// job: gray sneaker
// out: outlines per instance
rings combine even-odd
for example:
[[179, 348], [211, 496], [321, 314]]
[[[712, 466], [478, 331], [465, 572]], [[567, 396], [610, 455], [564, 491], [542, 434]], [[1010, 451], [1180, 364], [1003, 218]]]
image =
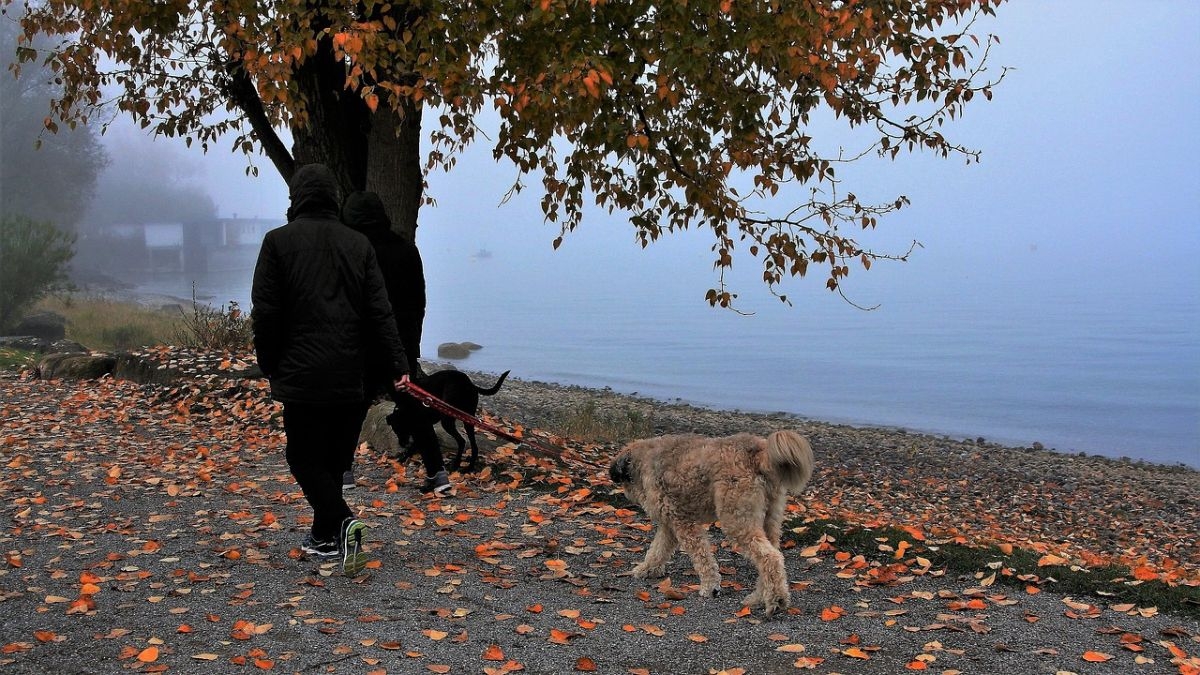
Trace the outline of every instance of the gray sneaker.
[[432, 492], [435, 494], [440, 495], [450, 490], [452, 486], [448, 478], [448, 473], [444, 470], [438, 472], [433, 476], [426, 479], [420, 491], [426, 493]]
[[343, 492], [349, 490], [355, 489], [356, 485], [355, 478], [352, 468], [343, 473], [342, 480], [342, 488]]

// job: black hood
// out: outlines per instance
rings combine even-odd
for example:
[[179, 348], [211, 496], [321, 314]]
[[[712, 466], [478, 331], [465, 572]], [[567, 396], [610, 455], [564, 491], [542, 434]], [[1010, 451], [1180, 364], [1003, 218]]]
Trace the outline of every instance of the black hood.
[[315, 163], [305, 165], [296, 170], [289, 184], [291, 205], [288, 210], [289, 221], [302, 216], [321, 215], [336, 215], [338, 208], [338, 184], [331, 170], [324, 164]]
[[343, 205], [341, 216], [344, 223], [350, 227], [362, 233], [367, 234], [390, 231], [391, 224], [382, 201], [377, 193], [366, 191], [357, 191], [350, 194]]

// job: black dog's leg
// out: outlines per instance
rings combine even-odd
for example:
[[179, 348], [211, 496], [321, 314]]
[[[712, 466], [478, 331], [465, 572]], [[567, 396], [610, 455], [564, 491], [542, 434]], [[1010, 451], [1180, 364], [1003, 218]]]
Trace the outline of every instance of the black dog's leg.
[[[458, 433], [454, 419], [449, 417], [441, 419], [441, 427], [457, 442], [457, 450], [453, 464], [453, 469], [458, 470], [461, 465], [462, 458], [465, 450], [466, 442], [460, 434]], [[469, 426], [464, 425], [469, 430]]]
[[472, 472], [477, 471], [477, 466], [479, 450], [477, 445], [474, 426], [469, 424], [463, 424], [470, 443], [471, 453], [469, 464], [467, 471]]

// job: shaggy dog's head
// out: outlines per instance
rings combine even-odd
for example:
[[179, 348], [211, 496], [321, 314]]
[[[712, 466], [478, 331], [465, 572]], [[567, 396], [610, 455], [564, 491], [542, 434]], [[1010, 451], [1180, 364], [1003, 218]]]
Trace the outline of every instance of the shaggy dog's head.
[[622, 449], [610, 464], [609, 471], [609, 476], [615, 486], [622, 487], [627, 499], [636, 504], [643, 504], [642, 484], [639, 472], [640, 461], [644, 459], [641, 455], [645, 443], [636, 440]]

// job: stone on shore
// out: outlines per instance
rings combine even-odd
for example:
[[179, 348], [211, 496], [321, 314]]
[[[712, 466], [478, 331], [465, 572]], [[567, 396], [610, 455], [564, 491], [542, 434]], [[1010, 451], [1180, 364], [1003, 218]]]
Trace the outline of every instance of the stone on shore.
[[25, 317], [13, 327], [11, 333], [14, 335], [39, 337], [51, 341], [61, 340], [65, 338], [66, 317], [54, 312], [39, 312]]
[[449, 342], [438, 345], [438, 357], [447, 359], [458, 360], [467, 358], [472, 352], [482, 348], [482, 346], [471, 342], [463, 342], [457, 343]]
[[39, 378], [44, 380], [65, 379], [96, 379], [112, 373], [117, 361], [115, 357], [103, 354], [96, 354], [63, 352], [46, 356], [39, 362], [37, 370]]

